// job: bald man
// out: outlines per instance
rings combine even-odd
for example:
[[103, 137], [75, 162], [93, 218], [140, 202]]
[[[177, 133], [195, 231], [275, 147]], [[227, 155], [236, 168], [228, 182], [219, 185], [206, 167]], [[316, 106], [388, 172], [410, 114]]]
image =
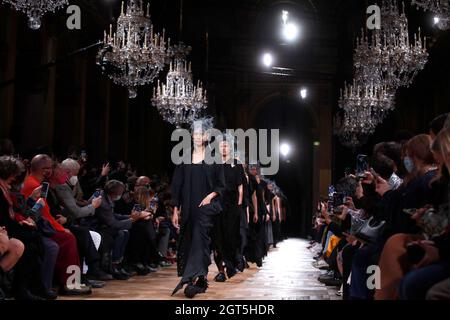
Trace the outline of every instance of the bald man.
[[[71, 266], [80, 266], [78, 251], [76, 240], [73, 234], [54, 219], [55, 218], [51, 215], [50, 208], [45, 200], [45, 205], [41, 210], [42, 216], [51, 224], [55, 231], [54, 234], [48, 234], [48, 238], [54, 241], [59, 247], [58, 255], [56, 260], [55, 271], [57, 279], [61, 288], [60, 293], [64, 295], [76, 295], [91, 294], [91, 289], [81, 284], [81, 289], [72, 289], [68, 287], [67, 279], [72, 275], [67, 272]], [[31, 195], [33, 191], [41, 185], [45, 181], [49, 181], [53, 172], [53, 160], [47, 155], [41, 154], [34, 157], [31, 162], [31, 174], [25, 180], [21, 192], [27, 199]]]

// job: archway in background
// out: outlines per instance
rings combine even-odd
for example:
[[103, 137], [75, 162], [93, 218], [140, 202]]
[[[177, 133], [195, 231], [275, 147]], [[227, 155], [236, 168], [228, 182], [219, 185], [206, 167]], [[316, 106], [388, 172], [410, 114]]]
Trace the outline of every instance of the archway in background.
[[290, 236], [302, 237], [306, 237], [311, 227], [313, 171], [314, 166], [313, 159], [313, 152], [314, 130], [316, 122], [315, 116], [308, 105], [289, 95], [281, 95], [277, 94], [263, 100], [263, 102], [254, 108], [250, 120], [250, 127], [258, 129], [280, 129], [280, 143], [286, 143], [290, 145], [291, 151], [287, 157], [280, 156], [280, 168], [278, 174], [267, 178], [276, 181], [289, 200], [288, 231]]

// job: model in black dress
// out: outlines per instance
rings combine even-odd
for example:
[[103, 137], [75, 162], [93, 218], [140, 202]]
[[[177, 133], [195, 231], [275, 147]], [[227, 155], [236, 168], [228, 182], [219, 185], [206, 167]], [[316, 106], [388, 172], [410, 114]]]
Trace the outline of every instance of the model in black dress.
[[199, 293], [204, 293], [207, 288], [207, 280], [208, 268], [211, 263], [210, 258], [210, 232], [213, 226], [214, 217], [222, 211], [219, 198], [223, 193], [225, 186], [223, 168], [222, 164], [214, 164], [210, 165], [205, 163], [205, 144], [208, 138], [205, 128], [202, 124], [200, 128], [194, 127], [193, 135], [194, 148], [192, 154], [192, 164], [182, 164], [176, 167], [172, 182], [172, 199], [174, 207], [173, 224], [178, 227], [178, 216], [181, 215], [180, 231], [177, 255], [177, 267], [178, 275], [183, 278], [174, 290], [172, 296], [186, 284], [185, 295], [190, 298]]
[[232, 136], [224, 135], [221, 139], [219, 148], [222, 158], [224, 170], [226, 188], [222, 198], [223, 213], [216, 218], [213, 236], [214, 257], [219, 273], [215, 278], [216, 282], [223, 282], [226, 280], [225, 273], [225, 269], [229, 279], [237, 273], [236, 268], [239, 260], [237, 260], [240, 246], [240, 211], [243, 197], [242, 174], [242, 165], [234, 160], [234, 140]]
[[250, 182], [252, 193], [252, 208], [253, 218], [250, 222], [248, 244], [246, 250], [246, 257], [248, 261], [256, 263], [258, 267], [262, 266], [262, 261], [266, 253], [266, 240], [265, 225], [268, 218], [268, 214], [264, 198], [264, 186], [258, 172], [258, 166], [252, 165], [249, 166]]

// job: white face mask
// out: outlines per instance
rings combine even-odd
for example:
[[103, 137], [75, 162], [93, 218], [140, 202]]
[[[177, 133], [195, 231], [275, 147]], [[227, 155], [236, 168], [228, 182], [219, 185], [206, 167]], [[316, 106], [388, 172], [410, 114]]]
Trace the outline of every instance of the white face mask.
[[78, 182], [78, 178], [77, 176], [73, 176], [69, 179], [69, 183], [73, 186], [75, 186]]
[[113, 198], [112, 199], [113, 202], [119, 201], [122, 197], [120, 194], [119, 196], [117, 196]]

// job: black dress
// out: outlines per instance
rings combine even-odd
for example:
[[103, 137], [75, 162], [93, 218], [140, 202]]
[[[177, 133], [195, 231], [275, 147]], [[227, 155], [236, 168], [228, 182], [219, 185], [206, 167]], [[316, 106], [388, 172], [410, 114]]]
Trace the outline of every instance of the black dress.
[[245, 255], [248, 261], [253, 262], [260, 266], [262, 265], [262, 260], [266, 253], [267, 249], [267, 244], [265, 228], [266, 230], [266, 224], [265, 220], [267, 212], [264, 199], [264, 187], [261, 183], [257, 183], [256, 178], [252, 176], [250, 177], [251, 195], [256, 191], [257, 205], [257, 210], [258, 220], [255, 224], [253, 221], [253, 216], [255, 208], [252, 207], [252, 214], [250, 215], [249, 234], [247, 247], [245, 251]]
[[221, 262], [225, 262], [226, 267], [229, 269], [233, 268], [237, 265], [237, 261], [240, 245], [240, 234], [241, 212], [239, 204], [238, 206], [239, 196], [239, 186], [242, 185], [242, 178], [241, 174], [242, 170], [242, 165], [238, 165], [224, 164], [224, 172], [226, 188], [222, 198], [223, 212], [217, 218], [215, 222], [213, 238], [214, 246], [213, 246], [216, 252], [216, 262], [220, 270]]
[[[181, 283], [193, 282], [197, 278], [202, 276], [206, 277], [208, 272], [208, 268], [211, 263], [210, 256], [210, 247], [211, 243], [210, 232], [213, 226], [214, 216], [220, 213], [222, 209], [220, 202], [220, 195], [222, 195], [225, 187], [223, 165], [208, 165], [203, 162], [199, 164], [183, 164], [176, 167], [172, 182], [172, 199], [173, 205], [181, 210], [181, 216], [180, 231], [177, 255], [177, 267], [178, 275], [182, 277]], [[212, 192], [216, 192], [219, 196], [214, 198], [209, 205], [198, 207], [205, 197]]]

